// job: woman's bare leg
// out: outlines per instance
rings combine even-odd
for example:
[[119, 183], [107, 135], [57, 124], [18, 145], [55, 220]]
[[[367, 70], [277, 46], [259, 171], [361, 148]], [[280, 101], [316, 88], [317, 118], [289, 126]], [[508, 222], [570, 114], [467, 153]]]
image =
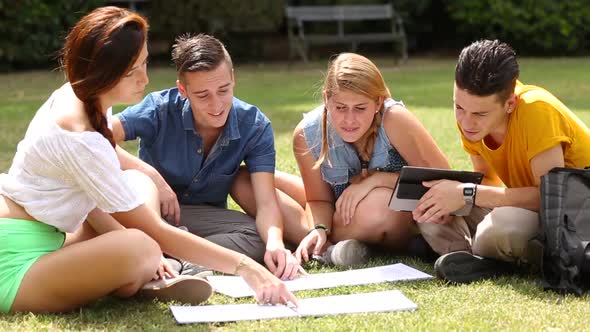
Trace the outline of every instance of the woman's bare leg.
[[24, 277], [12, 307], [11, 311], [16, 312], [22, 311], [41, 312], [59, 312], [68, 311], [112, 293], [119, 296], [127, 297], [136, 293], [139, 288], [153, 277], [160, 261], [161, 252], [157, 243], [144, 233], [138, 230], [130, 229], [110, 232], [89, 240], [73, 244], [43, 256], [33, 264]]
[[410, 213], [394, 211], [388, 208], [388, 203], [391, 196], [392, 190], [385, 188], [376, 188], [369, 193], [358, 205], [351, 224], [345, 226], [339, 215], [335, 214], [332, 227], [332, 233], [329, 239], [334, 243], [348, 239], [356, 239], [371, 244], [379, 245], [385, 249], [394, 250], [401, 250], [407, 247], [408, 242], [414, 233], [414, 225]]
[[[63, 247], [39, 258], [30, 268], [24, 276], [10, 311], [53, 312], [61, 312], [73, 309], [111, 293], [120, 296], [131, 296], [146, 282], [152, 278], [159, 264], [161, 252], [157, 243], [143, 232], [134, 229], [114, 231], [98, 236], [89, 224], [85, 223], [76, 233], [69, 234]], [[24, 209], [8, 198], [0, 195], [0, 217], [34, 220]]]
[[306, 198], [304, 184], [302, 178], [298, 176], [291, 174], [279, 171], [275, 171], [275, 187], [287, 195], [295, 201], [302, 207], [304, 208], [306, 204]]

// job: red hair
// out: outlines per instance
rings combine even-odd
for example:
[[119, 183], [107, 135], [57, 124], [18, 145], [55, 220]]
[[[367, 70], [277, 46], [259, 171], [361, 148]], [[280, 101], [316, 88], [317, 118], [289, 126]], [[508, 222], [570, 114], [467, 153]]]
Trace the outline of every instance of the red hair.
[[70, 83], [75, 94], [84, 104], [84, 109], [94, 129], [105, 137], [115, 147], [113, 135], [107, 124], [107, 120], [100, 105], [99, 96], [113, 88], [130, 69], [136, 61], [147, 39], [148, 23], [142, 16], [125, 9], [111, 6], [95, 9], [78, 21], [66, 38], [62, 53], [61, 63], [67, 79]]

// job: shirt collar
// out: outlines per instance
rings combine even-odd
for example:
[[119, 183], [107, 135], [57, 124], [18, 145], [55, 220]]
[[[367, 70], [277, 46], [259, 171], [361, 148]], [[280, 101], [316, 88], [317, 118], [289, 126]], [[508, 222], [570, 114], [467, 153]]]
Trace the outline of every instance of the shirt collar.
[[[232, 107], [230, 108], [230, 112], [227, 119], [225, 129], [224, 127], [224, 132], [226, 132], [229, 140], [235, 140], [240, 139], [241, 136], [239, 131], [239, 127], [238, 125], [239, 123], [237, 111], [235, 110], [234, 103], [232, 103]], [[235, 102], [235, 98], [234, 96], [234, 100]]]
[[192, 112], [188, 98], [184, 98], [184, 103], [182, 109], [182, 119], [183, 125], [185, 130], [191, 130], [194, 132], [196, 132], [194, 125]]

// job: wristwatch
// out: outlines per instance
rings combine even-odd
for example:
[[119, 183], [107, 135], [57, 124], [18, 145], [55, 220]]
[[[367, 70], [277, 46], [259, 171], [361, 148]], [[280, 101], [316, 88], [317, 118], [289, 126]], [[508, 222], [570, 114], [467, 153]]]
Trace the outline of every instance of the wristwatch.
[[477, 185], [472, 183], [465, 183], [461, 185], [463, 197], [465, 204], [466, 205], [452, 214], [459, 216], [464, 216], [469, 215], [475, 203], [475, 199], [477, 190]]

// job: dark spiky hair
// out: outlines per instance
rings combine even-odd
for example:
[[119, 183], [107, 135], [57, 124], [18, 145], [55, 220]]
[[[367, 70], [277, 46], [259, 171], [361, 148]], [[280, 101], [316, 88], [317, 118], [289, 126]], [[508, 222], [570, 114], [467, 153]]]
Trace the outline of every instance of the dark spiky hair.
[[516, 59], [516, 53], [508, 44], [495, 40], [479, 40], [461, 50], [455, 72], [455, 81], [458, 88], [465, 90], [471, 94], [479, 96], [489, 96], [497, 93], [500, 102], [505, 102], [514, 91], [514, 87], [519, 76], [519, 66]]

